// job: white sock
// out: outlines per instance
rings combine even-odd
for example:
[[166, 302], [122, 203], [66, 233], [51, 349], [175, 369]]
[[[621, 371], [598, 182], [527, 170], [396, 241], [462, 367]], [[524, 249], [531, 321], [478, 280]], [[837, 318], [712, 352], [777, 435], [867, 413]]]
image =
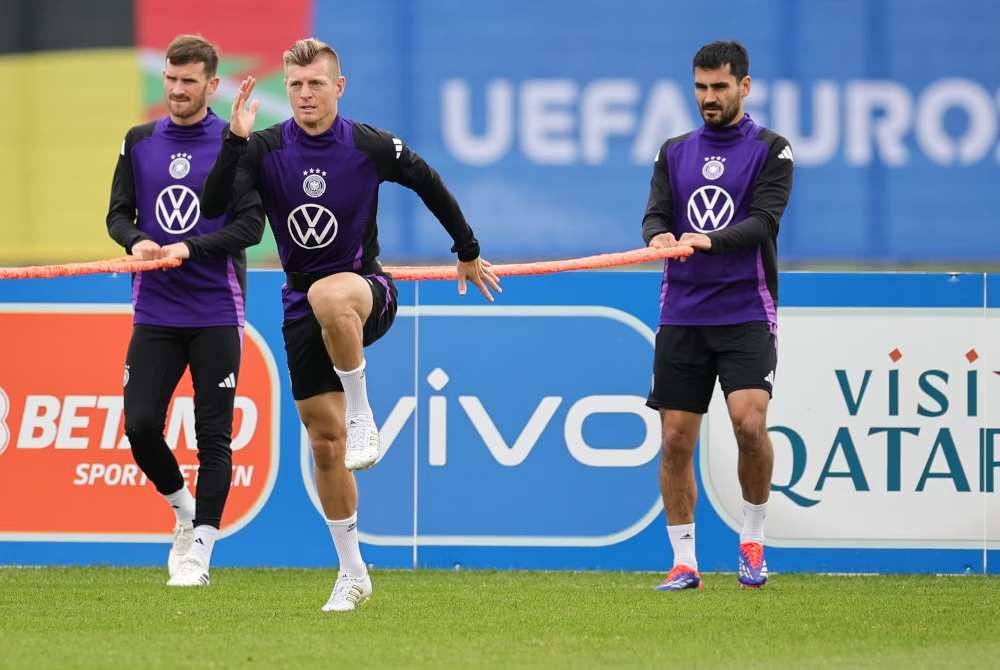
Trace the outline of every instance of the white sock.
[[210, 564], [214, 545], [220, 533], [219, 529], [209, 525], [200, 525], [194, 528], [194, 539], [188, 555], [197, 558], [200, 564], [207, 568]]
[[186, 486], [184, 486], [176, 492], [164, 496], [171, 506], [179, 523], [191, 523], [195, 517], [195, 499]]
[[363, 359], [359, 367], [353, 370], [347, 371], [334, 368], [344, 388], [346, 405], [346, 417], [371, 413], [367, 395], [365, 372], [366, 363]]
[[741, 544], [747, 542], [756, 542], [764, 545], [764, 523], [766, 516], [767, 506], [767, 502], [757, 505], [744, 501], [744, 514], [743, 525], [740, 537]]
[[326, 520], [333, 539], [340, 566], [340, 572], [356, 577], [363, 577], [366, 573], [366, 568], [361, 555], [357, 530], [357, 511], [348, 518], [341, 520]]
[[685, 565], [697, 570], [698, 566], [695, 551], [695, 523], [690, 524], [672, 525], [667, 526], [668, 534], [674, 555], [674, 566]]

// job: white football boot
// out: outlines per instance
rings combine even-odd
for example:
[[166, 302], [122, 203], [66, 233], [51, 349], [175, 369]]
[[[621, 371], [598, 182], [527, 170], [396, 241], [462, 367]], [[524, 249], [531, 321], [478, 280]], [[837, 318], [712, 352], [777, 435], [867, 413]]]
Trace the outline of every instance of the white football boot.
[[374, 465], [379, 456], [380, 442], [377, 426], [371, 414], [355, 415], [348, 418], [347, 437], [347, 445], [345, 457], [345, 465], [348, 470], [366, 469]]
[[178, 522], [174, 531], [174, 537], [172, 545], [168, 554], [168, 560], [167, 564], [169, 577], [173, 577], [178, 571], [182, 561], [188, 552], [194, 540], [194, 532], [193, 521]]
[[182, 560], [176, 573], [168, 580], [167, 585], [180, 587], [199, 586], [208, 586], [210, 583], [208, 566], [203, 564], [199, 559], [192, 555], [188, 555]]
[[342, 612], [353, 611], [362, 603], [369, 599], [373, 591], [371, 578], [367, 573], [362, 577], [358, 578], [342, 573], [338, 577], [330, 597], [321, 610], [325, 612]]

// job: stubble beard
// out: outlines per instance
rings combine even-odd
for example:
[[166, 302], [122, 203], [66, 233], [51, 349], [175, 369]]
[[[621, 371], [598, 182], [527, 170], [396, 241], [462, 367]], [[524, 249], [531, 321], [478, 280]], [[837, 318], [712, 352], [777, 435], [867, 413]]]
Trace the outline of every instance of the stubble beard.
[[181, 119], [191, 118], [201, 112], [206, 103], [206, 96], [202, 95], [196, 97], [192, 96], [186, 101], [182, 101], [168, 100], [168, 107], [172, 115]]
[[729, 125], [735, 120], [739, 110], [738, 105], [734, 105], [730, 110], [723, 106], [716, 110], [711, 110], [718, 112], [718, 117], [711, 121], [705, 114], [706, 110], [702, 107], [702, 114], [704, 123], [710, 127], [717, 129], [725, 127]]

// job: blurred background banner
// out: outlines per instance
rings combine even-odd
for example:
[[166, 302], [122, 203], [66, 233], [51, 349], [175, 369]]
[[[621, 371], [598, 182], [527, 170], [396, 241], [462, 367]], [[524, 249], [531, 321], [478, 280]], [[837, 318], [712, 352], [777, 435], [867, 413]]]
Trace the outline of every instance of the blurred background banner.
[[0, 155], [0, 199], [4, 205], [0, 227], [0, 263], [87, 259], [120, 254], [103, 229], [112, 173], [125, 130], [142, 119], [139, 77], [134, 48], [134, 10], [132, 0], [113, 0], [97, 3], [79, 3], [68, 0], [6, 0], [0, 4], [0, 88], [5, 94], [0, 110], [3, 137]]
[[[779, 240], [782, 261], [798, 264], [841, 262], [870, 264], [990, 262], [998, 245], [1000, 134], [1000, 6], [978, 0], [788, 0], [726, 3], [725, 9], [688, 3], [609, 0], [471, 3], [456, 0], [266, 1], [112, 0], [91, 5], [64, 0], [8, 0], [0, 6], [0, 76], [7, 99], [0, 116], [6, 127], [0, 182], [6, 211], [0, 231], [0, 262], [83, 259], [116, 254], [103, 225], [113, 163], [127, 127], [162, 113], [159, 77], [164, 46], [178, 32], [198, 32], [221, 46], [223, 83], [214, 108], [224, 115], [240, 78], [250, 72], [259, 78], [260, 128], [288, 117], [281, 79], [281, 51], [299, 36], [316, 35], [339, 50], [348, 82], [341, 113], [394, 131], [443, 174], [493, 260], [556, 257], [632, 248], [641, 244], [639, 232], [653, 159], [661, 141], [699, 126], [691, 82], [691, 58], [700, 45], [715, 39], [739, 38], [750, 49], [753, 91], [747, 105], [753, 118], [789, 137], [796, 157], [796, 184]], [[450, 241], [416, 197], [394, 186], [385, 186], [380, 213], [384, 256], [391, 261], [445, 258]], [[269, 236], [251, 255], [257, 262], [274, 260]]]

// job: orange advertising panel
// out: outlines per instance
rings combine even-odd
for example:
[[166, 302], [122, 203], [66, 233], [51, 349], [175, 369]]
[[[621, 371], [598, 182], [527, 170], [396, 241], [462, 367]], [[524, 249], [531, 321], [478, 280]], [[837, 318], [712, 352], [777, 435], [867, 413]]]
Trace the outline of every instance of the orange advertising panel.
[[[123, 394], [124, 362], [131, 331], [131, 312], [117, 305], [26, 304], [0, 306], [0, 514], [0, 540], [165, 541], [173, 526], [173, 514], [153, 485], [135, 465], [123, 427]], [[278, 466], [278, 381], [273, 359], [262, 338], [248, 325], [236, 394], [233, 433], [233, 484], [222, 521], [224, 536], [247, 524], [264, 504], [274, 484]], [[172, 399], [165, 422], [165, 437], [180, 466], [188, 487], [194, 492], [198, 466], [191, 376], [186, 373]]]

